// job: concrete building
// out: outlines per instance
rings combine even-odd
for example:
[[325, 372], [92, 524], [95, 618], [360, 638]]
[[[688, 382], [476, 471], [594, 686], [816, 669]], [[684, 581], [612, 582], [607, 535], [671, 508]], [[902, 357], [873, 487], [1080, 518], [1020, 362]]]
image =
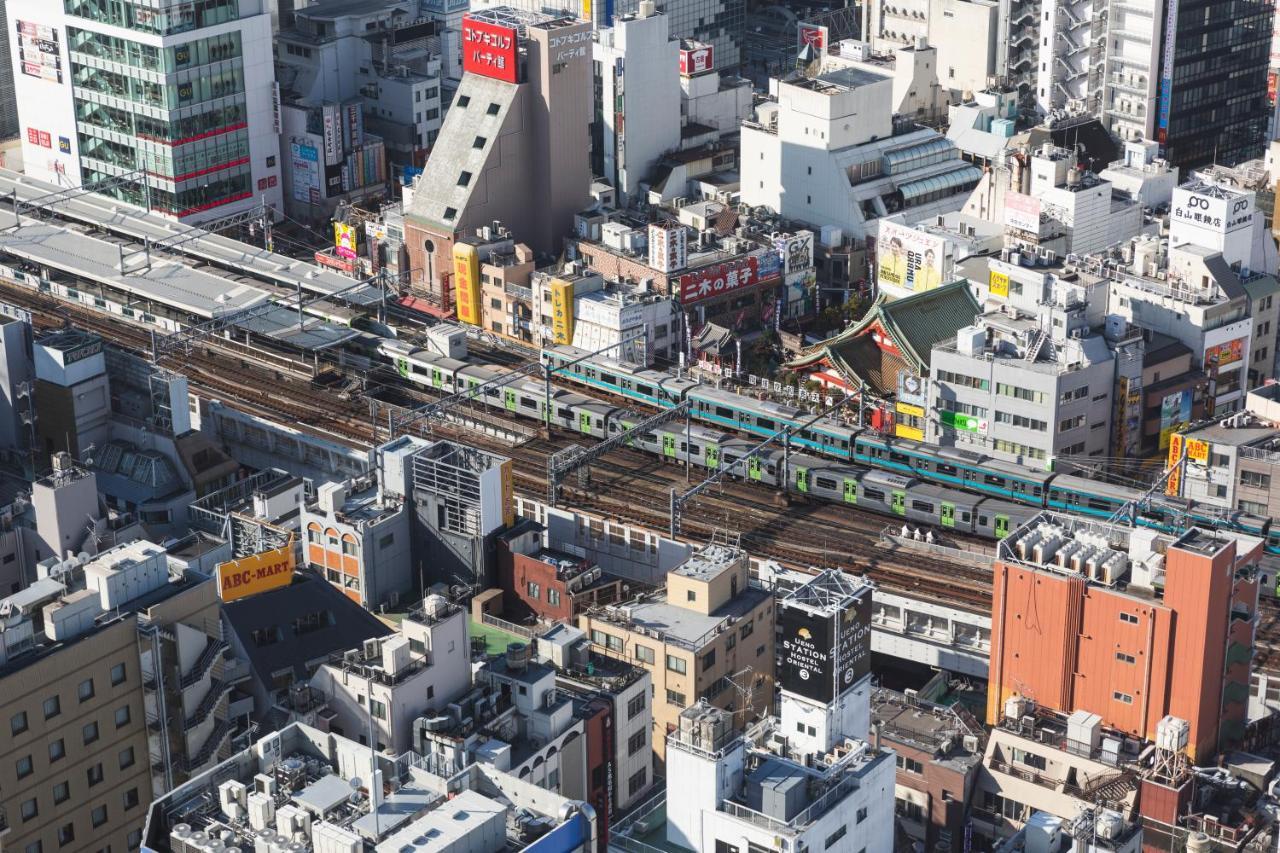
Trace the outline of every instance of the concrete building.
[[924, 845], [925, 849], [948, 849], [964, 836], [966, 819], [972, 804], [971, 798], [982, 764], [982, 751], [985, 735], [980, 723], [961, 706], [940, 706], [910, 695], [879, 688], [872, 694], [871, 707], [873, 727], [883, 745], [893, 750], [897, 768], [895, 787], [895, 812], [898, 826], [915, 842]]
[[[334, 844], [343, 849], [398, 849], [423, 836], [448, 849], [502, 850], [592, 850], [599, 830], [598, 817], [591, 805], [564, 797], [488, 765], [474, 763], [462, 774], [443, 777], [419, 762], [374, 753], [359, 742], [295, 722], [267, 735], [170, 794], [155, 800], [147, 811], [143, 849], [152, 853], [182, 853], [192, 835], [199, 841], [213, 833], [248, 848], [268, 830], [275, 839], [304, 835], [312, 848]], [[214, 804], [212, 809], [192, 811], [187, 806], [196, 799]]]
[[[20, 126], [17, 107], [13, 77], [9, 75], [0, 75], [0, 140], [10, 140], [18, 135]], [[12, 67], [9, 38], [0, 39], [0, 67]], [[0, 9], [0, 30], [9, 33], [8, 16], [5, 9]]]
[[893, 115], [913, 118], [924, 123], [939, 123], [946, 114], [950, 95], [947, 87], [939, 81], [938, 51], [924, 37], [886, 52], [875, 52], [867, 41], [843, 40], [836, 45], [836, 50], [822, 57], [823, 67], [832, 70], [843, 68], [859, 69], [889, 75], [893, 81], [891, 107]]
[[[870, 717], [871, 586], [832, 569], [820, 573], [781, 599], [778, 606], [780, 703], [778, 712], [743, 730], [734, 725], [736, 715], [702, 700], [683, 710], [666, 737], [665, 826], [644, 828], [648, 834], [664, 830], [666, 849], [697, 851], [778, 847], [842, 851], [887, 850], [894, 848], [894, 773], [892, 753], [867, 741]], [[649, 809], [642, 809], [620, 833], [639, 831]]]
[[931, 359], [926, 440], [937, 444], [981, 450], [997, 458], [1034, 467], [1050, 467], [1066, 457], [1104, 457], [1111, 441], [1111, 414], [1115, 363], [1104, 338], [1090, 330], [1080, 305], [1063, 292], [1064, 303], [1058, 306], [1070, 321], [1061, 327], [1048, 315], [1027, 314], [1010, 305], [981, 316], [975, 325], [960, 330], [953, 341], [934, 346]]
[[641, 183], [647, 181], [662, 155], [681, 147], [680, 76], [696, 55], [710, 56], [710, 48], [703, 54], [683, 51], [679, 42], [672, 39], [667, 15], [655, 13], [653, 3], [640, 3], [637, 13], [617, 18], [611, 27], [600, 29], [592, 49], [598, 72], [596, 90], [598, 119], [592, 124], [593, 173], [606, 179], [617, 191], [621, 202], [643, 198]]
[[31, 458], [35, 417], [32, 381], [34, 377], [33, 348], [33, 328], [29, 312], [0, 302], [0, 445], [18, 469], [32, 468], [35, 461]]
[[776, 98], [756, 107], [755, 120], [742, 125], [741, 200], [747, 204], [769, 208], [785, 218], [814, 226], [839, 228], [846, 237], [864, 239], [871, 220], [899, 212], [909, 225], [961, 208], [983, 173], [960, 160], [959, 149], [935, 131], [917, 126], [912, 117], [893, 116], [895, 87], [893, 75], [824, 61], [814, 75], [777, 81]]
[[[998, 723], [1008, 702], [1027, 702], [1064, 715], [1077, 712], [1095, 715], [1100, 725], [1142, 740], [1156, 740], [1158, 721], [1170, 714], [1186, 722], [1188, 735], [1183, 750], [1196, 765], [1240, 743], [1244, 735], [1258, 600], [1258, 568], [1263, 541], [1250, 536], [1195, 529], [1174, 537], [1143, 529], [1125, 529], [1045, 512], [1000, 542], [997, 554], [987, 721]], [[1035, 620], [1026, 619], [1026, 601], [1035, 601]], [[1071, 567], [1088, 565], [1086, 576]]]
[[1179, 169], [1160, 156], [1159, 144], [1153, 141], [1141, 140], [1131, 140], [1125, 142], [1122, 160], [1113, 163], [1098, 174], [1100, 178], [1111, 183], [1114, 188], [1126, 192], [1132, 197], [1139, 200], [1145, 207], [1156, 208], [1166, 207], [1172, 203], [1173, 192], [1179, 183]]
[[774, 671], [774, 620], [771, 593], [750, 580], [746, 553], [719, 544], [708, 546], [667, 574], [666, 589], [578, 615], [577, 626], [586, 632], [596, 652], [641, 666], [649, 672], [653, 687], [653, 747], [660, 760], [663, 756], [662, 736], [677, 724], [682, 710], [701, 701], [735, 709], [735, 716], [752, 720], [770, 709]]
[[338, 653], [319, 667], [309, 682], [313, 700], [325, 702], [333, 716], [327, 716], [330, 730], [367, 741], [371, 729], [378, 751], [390, 750], [396, 756], [412, 749], [412, 727], [415, 719], [455, 701], [471, 688], [466, 610], [434, 594], [406, 615], [395, 634], [365, 641], [361, 646]]
[[5, 623], [0, 648], [0, 717], [7, 722], [0, 748], [0, 804], [7, 816], [6, 848], [25, 850], [111, 844], [123, 850], [138, 848], [147, 802], [225, 756], [228, 732], [223, 658], [226, 648], [219, 631], [216, 583], [172, 565], [164, 549], [141, 540], [116, 546], [94, 558], [48, 559], [38, 564], [36, 577], [20, 591], [2, 600]]
[[276, 209], [282, 205], [278, 102], [272, 59], [271, 15], [262, 0], [223, 0], [194, 9], [131, 13], [131, 7], [83, 2], [51, 4], [42, 0], [14, 0], [6, 4], [14, 81], [22, 129], [24, 169], [30, 176], [68, 188], [127, 176], [123, 182], [98, 190], [191, 223], [248, 210], [264, 201]]
[[[742, 121], [750, 116], [753, 98], [753, 88], [750, 82], [734, 73], [733, 67], [720, 68], [715, 62], [719, 58], [710, 44], [684, 38], [680, 45], [680, 53], [685, 56], [685, 63], [680, 73], [681, 148], [697, 148], [709, 129], [716, 140], [737, 134]], [[700, 58], [705, 55], [705, 62]]]
[[[453, 248], [458, 236], [497, 221], [506, 226], [537, 253], [552, 254], [559, 251], [563, 237], [571, 232], [574, 214], [587, 207], [591, 182], [589, 140], [593, 98], [590, 24], [570, 18], [499, 7], [470, 15], [463, 23], [465, 72], [423, 175], [418, 179], [405, 208], [406, 241], [414, 275], [410, 283], [440, 300], [454, 276]], [[497, 38], [503, 47], [494, 53], [475, 46], [486, 38]]]

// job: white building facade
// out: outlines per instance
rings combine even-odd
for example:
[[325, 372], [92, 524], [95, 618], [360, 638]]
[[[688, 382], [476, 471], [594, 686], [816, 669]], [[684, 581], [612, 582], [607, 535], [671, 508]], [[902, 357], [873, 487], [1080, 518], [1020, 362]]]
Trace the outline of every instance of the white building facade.
[[13, 76], [17, 93], [25, 169], [33, 177], [70, 188], [129, 176], [104, 192], [193, 223], [246, 210], [262, 202], [278, 208], [281, 201], [281, 167], [279, 151], [279, 100], [274, 77], [271, 17], [262, 0], [214, 0], [198, 4], [95, 3], [87, 1], [7, 0]]

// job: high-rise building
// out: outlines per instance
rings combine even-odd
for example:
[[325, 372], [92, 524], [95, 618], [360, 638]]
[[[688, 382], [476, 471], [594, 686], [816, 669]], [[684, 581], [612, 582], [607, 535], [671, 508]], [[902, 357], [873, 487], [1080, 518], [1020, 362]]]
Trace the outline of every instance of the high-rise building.
[[251, 208], [262, 200], [280, 206], [279, 99], [273, 70], [271, 16], [262, 0], [208, 0], [199, 4], [28, 0], [8, 0], [12, 74], [18, 99], [25, 171], [33, 177], [67, 187], [88, 185], [127, 175], [125, 181], [101, 191], [187, 221], [205, 220]]
[[[18, 134], [18, 117], [13, 74], [0, 74], [0, 140], [8, 139]], [[0, 39], [0, 68], [11, 67], [9, 39], [4, 37]], [[9, 29], [7, 9], [0, 3], [0, 32], [7, 33]]]
[[995, 567], [987, 722], [993, 725], [1009, 714], [1008, 705], [1028, 704], [1064, 715], [1082, 712], [1098, 716], [1101, 726], [1143, 740], [1156, 740], [1158, 722], [1170, 714], [1189, 726], [1185, 752], [1192, 762], [1201, 764], [1221, 750], [1238, 746], [1244, 734], [1258, 603], [1258, 567], [1263, 551], [1261, 538], [1195, 528], [1176, 536], [1142, 528], [1130, 529], [1044, 512], [1000, 542]]
[[[592, 34], [589, 22], [500, 6], [468, 15], [463, 22], [464, 74], [424, 172], [405, 197], [405, 227], [412, 271], [410, 279], [447, 308], [453, 304], [452, 291], [474, 295], [480, 275], [468, 276], [468, 260], [455, 260], [454, 246], [460, 236], [499, 222], [537, 253], [554, 253], [573, 226], [573, 216], [588, 205], [590, 186], [589, 130], [592, 114]], [[472, 321], [460, 308], [460, 319]]]

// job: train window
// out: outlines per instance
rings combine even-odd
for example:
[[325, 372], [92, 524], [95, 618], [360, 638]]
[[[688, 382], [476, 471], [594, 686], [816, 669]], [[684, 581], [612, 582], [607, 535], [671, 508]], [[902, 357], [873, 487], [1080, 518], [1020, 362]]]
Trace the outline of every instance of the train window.
[[602, 418], [596, 417], [596, 428], [603, 428], [604, 423]]
[[848, 449], [849, 443], [847, 440], [842, 439], [839, 443], [839, 446], [843, 449]]
[[891, 450], [889, 453], [889, 460], [900, 463], [908, 463], [910, 458], [904, 453]]
[[415, 363], [411, 365], [411, 372], [415, 374], [422, 375], [427, 375], [428, 371], [421, 365]]
[[715, 409], [715, 414], [719, 417], [731, 419], [735, 416], [731, 409], [725, 407], [717, 406]]
[[613, 375], [601, 372], [599, 376], [599, 379], [607, 384], [616, 385], [618, 384], [618, 379]]
[[595, 378], [595, 372], [593, 368], [587, 367], [584, 371], [585, 375], [589, 378]]
[[817, 487], [825, 489], [830, 489], [834, 490], [836, 487], [836, 480], [824, 477], [815, 477], [815, 483]]
[[934, 466], [937, 472], [951, 476], [955, 475], [957, 470], [955, 466], [945, 463], [939, 462]]
[[[688, 447], [690, 453], [694, 456], [700, 455], [701, 451], [701, 447], [696, 444], [690, 444]], [[682, 442], [682, 450], [685, 449]]]
[[652, 396], [654, 392], [652, 386], [637, 383], [635, 386], [635, 392], [642, 394]]
[[570, 409], [566, 407], [560, 407], [557, 415], [561, 418], [568, 419], [572, 417], [572, 413]]
[[984, 481], [987, 485], [998, 486], [1003, 486], [1005, 482], [1004, 477], [995, 475], [988, 474], [984, 476]]
[[1025, 484], [1020, 481], [1013, 481], [1010, 486], [1012, 491], [1020, 492], [1025, 491]]
[[931, 513], [933, 512], [933, 505], [928, 502], [917, 500], [912, 500], [912, 509], [922, 512]]
[[1037, 497], [1041, 496], [1043, 489], [1039, 486], [1035, 486], [1032, 490], [1032, 494]]
[[1105, 499], [1100, 499], [1092, 498], [1088, 500], [1088, 506], [1092, 509], [1105, 511], [1112, 509], [1111, 502]]
[[524, 398], [520, 400], [520, 406], [523, 408], [532, 409], [536, 409], [536, 402], [531, 398]]
[[756, 424], [759, 428], [771, 431], [775, 429], [775, 425], [772, 419], [757, 417], [756, 420]]
[[769, 463], [764, 466], [765, 472], [770, 475], [775, 475], [776, 471], [775, 465], [773, 463]]
[[877, 501], [883, 502], [885, 497], [884, 492], [880, 491], [880, 490], [867, 487], [864, 487], [863, 493], [865, 497]]
[[496, 387], [491, 387], [485, 391], [485, 394], [490, 397], [495, 397], [499, 396], [499, 388], [495, 386]]
[[960, 513], [961, 521], [966, 523], [970, 521], [971, 515], [969, 511], [963, 511]]
[[979, 525], [985, 527], [988, 523], [988, 517], [984, 515], [979, 515], [978, 520]]

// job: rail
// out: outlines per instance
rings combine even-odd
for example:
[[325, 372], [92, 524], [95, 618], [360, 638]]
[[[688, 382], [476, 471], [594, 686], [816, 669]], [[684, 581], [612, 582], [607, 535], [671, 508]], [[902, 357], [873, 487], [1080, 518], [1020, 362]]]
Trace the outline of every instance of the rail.
[[965, 563], [978, 567], [989, 568], [996, 555], [981, 549], [976, 546], [963, 547], [919, 540], [901, 534], [901, 530], [892, 526], [887, 526], [881, 533], [882, 540], [889, 544], [924, 555], [940, 557], [955, 562]]
[[189, 730], [205, 721], [224, 696], [229, 693], [232, 688], [231, 684], [220, 680], [214, 680], [210, 685], [209, 690], [196, 708], [184, 721], [184, 729]]
[[483, 612], [481, 616], [481, 623], [531, 640], [537, 639], [541, 634], [537, 631], [502, 619]]
[[211, 638], [208, 644], [189, 672], [181, 678], [179, 685], [180, 689], [184, 690], [194, 685], [211, 669], [217, 657], [229, 647], [225, 640], [218, 638]]

